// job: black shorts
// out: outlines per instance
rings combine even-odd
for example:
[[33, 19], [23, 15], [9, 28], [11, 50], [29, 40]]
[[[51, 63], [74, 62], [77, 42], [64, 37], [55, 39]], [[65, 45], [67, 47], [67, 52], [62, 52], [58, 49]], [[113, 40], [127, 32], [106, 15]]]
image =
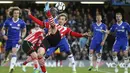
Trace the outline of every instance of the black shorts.
[[51, 34], [45, 37], [45, 39], [47, 39], [51, 47], [56, 47], [59, 43], [61, 40], [61, 35], [59, 31], [58, 30], [55, 34]]
[[51, 46], [47, 39], [45, 37], [42, 41], [41, 45], [39, 46], [45, 48], [46, 51], [50, 46], [51, 48]]
[[33, 49], [33, 44], [32, 43], [27, 41], [23, 41], [22, 48], [24, 52], [28, 55], [29, 55], [36, 50]]

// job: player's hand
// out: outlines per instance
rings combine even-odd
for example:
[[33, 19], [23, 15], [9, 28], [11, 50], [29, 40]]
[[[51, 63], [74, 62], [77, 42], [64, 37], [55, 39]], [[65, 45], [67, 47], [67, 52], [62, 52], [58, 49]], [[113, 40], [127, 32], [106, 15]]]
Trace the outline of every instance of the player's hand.
[[108, 30], [107, 29], [105, 33], [108, 34], [111, 32]]
[[83, 33], [82, 36], [88, 36], [88, 35], [87, 31], [86, 33]]
[[104, 31], [106, 30], [101, 30], [101, 32], [108, 34], [109, 34], [109, 31], [108, 30]]
[[31, 15], [31, 13], [30, 9], [26, 9], [24, 10], [28, 12], [28, 15]]
[[5, 35], [3, 36], [4, 40], [8, 40], [8, 37]]
[[50, 10], [48, 1], [45, 5], [44, 12], [46, 12]]
[[102, 47], [105, 43], [105, 41], [102, 41], [101, 44]]
[[86, 36], [91, 37], [91, 35], [86, 32], [86, 33], [81, 34], [85, 37]]
[[20, 44], [22, 44], [23, 40], [21, 39], [17, 42]]

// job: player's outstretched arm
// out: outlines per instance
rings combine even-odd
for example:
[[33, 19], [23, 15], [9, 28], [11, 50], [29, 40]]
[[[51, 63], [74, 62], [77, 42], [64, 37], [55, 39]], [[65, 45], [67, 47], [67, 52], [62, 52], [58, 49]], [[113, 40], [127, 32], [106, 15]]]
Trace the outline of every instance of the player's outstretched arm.
[[25, 11], [27, 11], [30, 18], [36, 23], [42, 27], [46, 26], [45, 25], [44, 22], [38, 19], [32, 15], [30, 10], [29, 9], [25, 9]]
[[82, 34], [77, 32], [72, 31], [70, 28], [67, 28], [67, 34], [69, 34], [70, 35], [78, 38], [88, 36], [88, 33], [87, 32]]

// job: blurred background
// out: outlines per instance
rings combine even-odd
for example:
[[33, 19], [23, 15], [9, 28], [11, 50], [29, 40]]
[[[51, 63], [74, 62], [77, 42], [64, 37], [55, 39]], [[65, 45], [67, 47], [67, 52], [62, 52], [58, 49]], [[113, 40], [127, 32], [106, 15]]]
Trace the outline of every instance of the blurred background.
[[[117, 12], [121, 12], [123, 16], [123, 21], [128, 21], [126, 22], [130, 23], [130, 0], [87, 0], [83, 1], [61, 1], [65, 3], [66, 7], [65, 11], [64, 12], [68, 14], [69, 19], [66, 25], [66, 26], [71, 28], [74, 32], [75, 31], [82, 33], [87, 32], [85, 31], [90, 32], [90, 28], [91, 24], [95, 22], [95, 18], [97, 14], [101, 14], [103, 18], [102, 22], [106, 24], [109, 30], [111, 26], [111, 25], [115, 23], [116, 22], [115, 17], [115, 13]], [[14, 0], [16, 1], [9, 1], [5, 3], [2, 3], [0, 0], [0, 28], [2, 28], [4, 22], [8, 17], [8, 8], [11, 6], [19, 6], [22, 10], [22, 14], [21, 18], [26, 22], [27, 26], [27, 35], [28, 35], [29, 30], [33, 28], [35, 23], [28, 17], [27, 12], [23, 9], [27, 8], [30, 9], [33, 15], [39, 19], [43, 21], [46, 19], [45, 13], [43, 11], [44, 6], [45, 2], [43, 0], [41, 1], [20, 1]], [[88, 56], [89, 46], [90, 42], [91, 42], [90, 38], [85, 37], [81, 38], [77, 38], [69, 36], [67, 36], [70, 46], [75, 58], [75, 60], [89, 60]], [[109, 35], [105, 43], [103, 50], [102, 60], [105, 61], [112, 61], [112, 48], [114, 41], [114, 35]], [[26, 54], [20, 48], [18, 55], [18, 60], [25, 60], [26, 58]], [[66, 54], [64, 53], [56, 53], [56, 54], [52, 55], [50, 59], [51, 60], [56, 60], [56, 58], [57, 54], [60, 54], [62, 56], [61, 60], [65, 60], [66, 58]], [[3, 45], [0, 50], [2, 59], [3, 59], [4, 55], [4, 50], [5, 42], [1, 36], [0, 39], [0, 40]], [[118, 54], [120, 62], [122, 59], [122, 53], [123, 52], [121, 52]], [[55, 1], [51, 3], [51, 7], [54, 7], [55, 5]], [[130, 55], [130, 48], [129, 50], [129, 57]], [[90, 2], [91, 1], [93, 2]]]

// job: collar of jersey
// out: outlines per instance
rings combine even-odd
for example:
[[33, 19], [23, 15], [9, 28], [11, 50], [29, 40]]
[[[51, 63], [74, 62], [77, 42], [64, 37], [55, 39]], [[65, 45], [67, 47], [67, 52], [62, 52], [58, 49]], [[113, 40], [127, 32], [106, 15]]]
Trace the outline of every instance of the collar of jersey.
[[118, 26], [121, 26], [123, 22], [122, 20], [120, 24], [117, 23]]
[[99, 26], [102, 24], [102, 21], [99, 25], [96, 21], [96, 25]]
[[15, 18], [12, 18], [13, 22], [15, 23], [19, 21], [19, 17], [15, 22], [14, 19]]

